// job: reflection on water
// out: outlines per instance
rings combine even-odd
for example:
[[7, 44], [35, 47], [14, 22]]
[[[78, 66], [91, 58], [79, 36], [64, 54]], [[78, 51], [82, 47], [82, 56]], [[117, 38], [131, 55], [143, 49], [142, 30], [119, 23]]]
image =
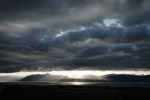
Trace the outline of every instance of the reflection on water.
[[3, 83], [8, 84], [12, 84], [27, 85], [41, 85], [46, 86], [44, 85], [55, 86], [55, 85], [58, 86], [56, 85], [63, 86], [103, 86], [118, 87], [141, 87], [150, 88], [150, 82], [79, 82], [75, 81], [77, 82], [0, 82]]
[[143, 87], [150, 88], [150, 82], [60, 82], [58, 83], [54, 83], [55, 85], [59, 85], [57, 84], [62, 85], [68, 85], [83, 86], [104, 86], [119, 87]]
[[80, 86], [83, 85], [81, 86], [88, 85], [92, 84], [92, 82], [91, 82], [66, 82], [66, 84], [74, 85], [78, 85]]

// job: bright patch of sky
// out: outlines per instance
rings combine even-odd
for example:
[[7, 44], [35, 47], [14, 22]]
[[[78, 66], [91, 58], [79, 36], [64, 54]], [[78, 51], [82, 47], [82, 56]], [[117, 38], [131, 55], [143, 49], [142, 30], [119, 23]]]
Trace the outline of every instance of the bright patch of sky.
[[150, 75], [150, 71], [139, 71], [141, 70], [133, 71], [119, 71], [111, 70], [107, 71], [93, 70], [68, 70], [70, 71], [64, 70], [58, 71], [52, 70], [54, 71], [50, 71], [42, 72], [43, 71], [39, 72], [35, 71], [36, 72], [30, 71], [32, 72], [25, 72], [27, 71], [23, 72], [25, 71], [10, 73], [0, 73], [0, 77], [3, 76], [20, 76], [24, 77], [28, 75], [40, 74], [44, 74], [48, 73], [52, 75], [58, 75], [67, 76], [73, 78], [78, 78], [88, 75], [101, 76], [111, 74], [124, 74], [139, 75]]
[[108, 27], [117, 27], [118, 28], [123, 27], [122, 24], [121, 24], [119, 19], [104, 19], [103, 21], [103, 24], [101, 23], [99, 22], [95, 22], [97, 23], [92, 24], [92, 26], [88, 27], [82, 26], [72, 29], [65, 31], [60, 31], [60, 33], [55, 35], [56, 39], [58, 37], [60, 37], [64, 35], [69, 33], [70, 32], [83, 31], [87, 29], [88, 28], [93, 28], [93, 26], [101, 27], [103, 26], [104, 23], [105, 26]]
[[61, 31], [58, 35], [57, 33], [55, 37], [57, 37], [55, 38], [60, 37], [70, 32], [74, 32], [87, 30], [86, 29], [86, 27], [80, 26], [80, 27], [73, 29], [65, 31]]
[[104, 19], [103, 22], [104, 23], [106, 27], [119, 27], [117, 28], [121, 27], [122, 27], [122, 26], [119, 19]]

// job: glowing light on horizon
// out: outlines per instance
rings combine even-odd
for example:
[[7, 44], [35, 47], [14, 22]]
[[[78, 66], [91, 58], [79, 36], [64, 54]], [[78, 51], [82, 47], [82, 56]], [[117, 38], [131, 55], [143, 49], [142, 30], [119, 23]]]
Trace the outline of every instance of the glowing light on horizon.
[[39, 72], [41, 71], [37, 72], [39, 71], [35, 72], [37, 71], [32, 72], [34, 71], [30, 72], [23, 72], [25, 71], [10, 73], [0, 73], [0, 76], [11, 76], [24, 77], [29, 75], [42, 74], [46, 74], [57, 75], [66, 76], [70, 78], [84, 78], [84, 76], [92, 75], [95, 76], [102, 76], [110, 74], [126, 74], [141, 75], [150, 75], [150, 71], [108, 71], [92, 70], [72, 70], [68, 71], [64, 70], [65, 71], [61, 70], [63, 71], [47, 71], [41, 72], [43, 71]]
[[91, 83], [89, 82], [70, 82], [69, 81], [70, 85], [75, 85], [79, 86], [84, 85], [89, 85]]

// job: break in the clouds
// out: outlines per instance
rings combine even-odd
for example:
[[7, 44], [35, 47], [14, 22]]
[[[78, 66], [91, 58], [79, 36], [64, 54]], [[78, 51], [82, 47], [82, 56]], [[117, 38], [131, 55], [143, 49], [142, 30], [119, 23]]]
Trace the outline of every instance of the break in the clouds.
[[89, 69], [112, 70], [150, 70], [150, 12], [149, 0], [27, 0], [0, 0], [0, 72], [12, 72], [24, 70], [31, 70], [62, 69]]

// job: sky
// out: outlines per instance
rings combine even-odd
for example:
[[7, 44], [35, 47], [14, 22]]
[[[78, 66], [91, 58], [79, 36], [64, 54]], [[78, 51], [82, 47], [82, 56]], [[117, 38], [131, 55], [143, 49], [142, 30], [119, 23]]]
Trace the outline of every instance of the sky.
[[59, 70], [85, 70], [114, 71], [150, 71], [150, 12], [150, 0], [0, 0], [0, 73], [10, 73], [24, 71], [36, 71]]

